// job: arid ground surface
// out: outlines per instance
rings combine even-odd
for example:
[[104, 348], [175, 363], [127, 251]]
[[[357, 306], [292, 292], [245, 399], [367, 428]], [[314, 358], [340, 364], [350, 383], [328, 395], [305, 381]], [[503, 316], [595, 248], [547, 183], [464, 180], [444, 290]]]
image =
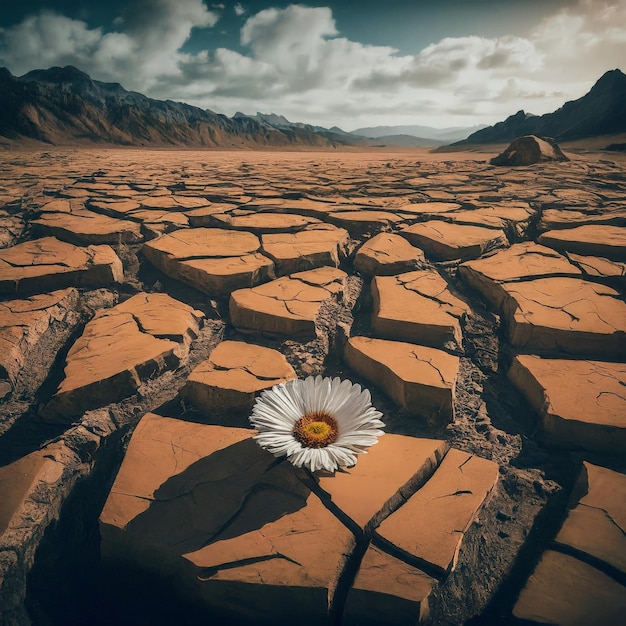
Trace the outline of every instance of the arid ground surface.
[[[626, 306], [626, 167], [623, 155], [578, 151], [569, 161], [513, 168], [488, 165], [493, 152], [252, 152], [67, 149], [0, 151], [0, 623], [5, 624], [277, 624], [293, 618], [298, 624], [616, 624], [626, 608]], [[279, 382], [311, 375], [340, 376], [365, 386], [384, 417], [386, 434], [351, 470], [314, 475], [277, 460], [251, 442], [248, 418], [255, 395]]]

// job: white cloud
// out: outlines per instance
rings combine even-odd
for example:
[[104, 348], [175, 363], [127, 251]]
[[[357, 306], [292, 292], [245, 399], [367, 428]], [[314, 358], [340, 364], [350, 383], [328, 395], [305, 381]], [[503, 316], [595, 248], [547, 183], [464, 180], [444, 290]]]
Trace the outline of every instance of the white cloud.
[[[15, 73], [52, 65], [75, 64], [99, 79], [119, 81], [127, 88], [142, 91], [153, 97], [177, 99], [232, 115], [237, 110], [252, 113], [258, 110], [280, 113], [294, 120], [349, 128], [378, 124], [424, 123], [438, 126], [496, 122], [521, 108], [537, 114], [554, 110], [566, 100], [582, 96], [602, 73], [619, 66], [626, 58], [626, 0], [582, 0], [546, 18], [524, 36], [504, 33], [498, 37], [471, 36], [441, 39], [413, 55], [403, 55], [394, 47], [365, 45], [340, 36], [330, 8], [291, 5], [283, 9], [270, 8], [248, 16], [241, 30], [242, 52], [220, 48], [191, 55], [180, 51], [194, 27], [212, 27], [218, 20], [218, 13], [208, 10], [201, 0], [132, 0], [116, 25], [116, 33], [87, 28], [86, 23], [50, 13], [33, 16], [0, 33], [0, 61]], [[239, 2], [232, 9], [240, 16], [246, 8]]]
[[70, 63], [79, 58], [90, 58], [96, 50], [102, 38], [101, 28], [89, 30], [84, 22], [74, 20], [49, 12], [43, 12], [37, 15], [28, 17], [21, 23], [0, 33], [0, 58], [14, 73], [22, 73], [32, 69]]
[[115, 20], [115, 26], [124, 30], [104, 34], [101, 28], [90, 29], [85, 22], [47, 11], [29, 17], [19, 24], [0, 33], [0, 62], [4, 63], [17, 75], [36, 68], [70, 64], [75, 65], [99, 79], [118, 81], [133, 89], [148, 89], [165, 75], [174, 76], [180, 73], [180, 64], [188, 60], [190, 56], [180, 52], [194, 27], [211, 27], [218, 21], [218, 14], [207, 10], [202, 0], [134, 0], [126, 4], [124, 14]]
[[242, 16], [247, 13], [247, 9], [240, 3], [239, 2], [235, 4], [233, 9], [236, 15], [241, 17]]

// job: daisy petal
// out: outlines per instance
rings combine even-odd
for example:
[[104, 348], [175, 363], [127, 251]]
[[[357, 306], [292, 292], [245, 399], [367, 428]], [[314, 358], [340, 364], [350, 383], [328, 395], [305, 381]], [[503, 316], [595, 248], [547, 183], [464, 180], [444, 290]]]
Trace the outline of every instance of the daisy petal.
[[[321, 470], [332, 472], [341, 467], [350, 467], [356, 463], [358, 454], [366, 453], [368, 447], [374, 445], [383, 434], [382, 414], [371, 405], [371, 396], [368, 390], [347, 380], [311, 376], [303, 380], [292, 380], [282, 383], [262, 392], [256, 400], [249, 420], [259, 433], [254, 437], [258, 444], [277, 457], [286, 456], [295, 467], [306, 467], [313, 472]], [[310, 425], [320, 424], [317, 417], [310, 414], [320, 415], [320, 419], [333, 427], [329, 440], [303, 438], [303, 423]], [[296, 438], [296, 423], [300, 429]], [[300, 421], [308, 414], [307, 422]]]

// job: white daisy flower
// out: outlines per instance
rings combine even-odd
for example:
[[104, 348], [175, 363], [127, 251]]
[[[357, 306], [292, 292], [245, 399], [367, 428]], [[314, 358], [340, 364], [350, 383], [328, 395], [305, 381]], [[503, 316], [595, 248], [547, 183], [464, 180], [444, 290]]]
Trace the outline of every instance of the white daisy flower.
[[385, 434], [379, 429], [385, 425], [379, 418], [383, 415], [371, 405], [371, 397], [369, 391], [346, 380], [310, 376], [304, 380], [294, 379], [265, 390], [256, 400], [250, 420], [259, 433], [254, 437], [259, 445], [278, 457], [286, 455], [289, 461], [297, 467], [307, 466], [312, 472], [322, 469], [332, 472], [342, 466], [352, 466], [356, 464], [358, 454], [366, 453], [366, 449], [376, 443], [379, 436]]

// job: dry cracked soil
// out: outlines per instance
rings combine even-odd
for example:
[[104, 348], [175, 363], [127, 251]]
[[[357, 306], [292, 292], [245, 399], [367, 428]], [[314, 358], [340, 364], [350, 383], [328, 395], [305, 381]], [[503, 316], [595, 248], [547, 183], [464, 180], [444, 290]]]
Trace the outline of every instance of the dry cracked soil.
[[[584, 152], [565, 162], [511, 168], [489, 165], [489, 154], [405, 152], [259, 152], [69, 149], [44, 151], [5, 151], [0, 156], [0, 619], [1, 625], [210, 624], [424, 624], [439, 625], [618, 624], [626, 607], [626, 162]], [[354, 466], [331, 474], [298, 469], [257, 446], [247, 419], [256, 396], [276, 384], [313, 375], [347, 378], [371, 391], [373, 405], [383, 413], [386, 433]]]

